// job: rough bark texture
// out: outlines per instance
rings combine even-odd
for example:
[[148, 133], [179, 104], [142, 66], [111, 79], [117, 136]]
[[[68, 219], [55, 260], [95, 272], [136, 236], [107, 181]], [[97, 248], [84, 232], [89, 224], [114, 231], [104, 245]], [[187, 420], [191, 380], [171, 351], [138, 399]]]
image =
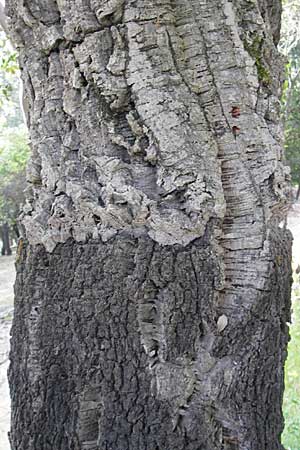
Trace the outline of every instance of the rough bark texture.
[[14, 40], [19, 49], [24, 86], [24, 104], [31, 135], [32, 159], [28, 170], [29, 192], [23, 219], [27, 237], [18, 244], [16, 302], [9, 378], [12, 397], [12, 426], [11, 441], [13, 450], [222, 450], [281, 450], [283, 371], [288, 336], [291, 236], [283, 227], [289, 197], [288, 172], [283, 163], [278, 99], [281, 85], [281, 61], [275, 46], [279, 38], [281, 5], [279, 1], [255, 0], [27, 0], [7, 0], [7, 11]]

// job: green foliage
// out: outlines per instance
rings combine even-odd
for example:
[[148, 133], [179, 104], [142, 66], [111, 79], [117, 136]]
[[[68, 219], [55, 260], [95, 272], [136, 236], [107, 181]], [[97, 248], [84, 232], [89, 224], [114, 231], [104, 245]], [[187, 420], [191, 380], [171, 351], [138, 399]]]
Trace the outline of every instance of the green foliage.
[[288, 60], [286, 67], [286, 79], [284, 85], [282, 100], [282, 113], [285, 129], [285, 147], [287, 160], [291, 168], [292, 181], [296, 184], [300, 184], [300, 115], [299, 111], [300, 101], [300, 4], [299, 0], [287, 0], [283, 2], [282, 35], [279, 49], [287, 56]]
[[29, 149], [27, 141], [27, 132], [26, 127], [22, 124], [23, 120], [19, 103], [19, 73], [17, 59], [17, 55], [10, 44], [4, 32], [0, 30], [0, 223], [8, 222], [11, 226], [15, 224], [20, 212], [20, 208], [25, 199], [24, 194], [25, 184], [25, 168], [29, 153]]
[[300, 7], [299, 0], [285, 0], [282, 2], [283, 6], [282, 21], [281, 38], [280, 45], [279, 43], [280, 51], [285, 55], [290, 55], [294, 47], [299, 43], [300, 37]]
[[27, 141], [27, 131], [24, 125], [22, 125], [16, 128], [4, 128], [0, 137], [0, 222], [7, 222], [12, 225], [16, 223], [16, 220], [20, 212], [20, 208], [25, 199], [24, 197], [25, 181], [25, 169], [29, 154], [29, 149]]
[[293, 309], [292, 324], [290, 328], [291, 340], [288, 347], [288, 358], [285, 367], [285, 390], [283, 406], [283, 410], [285, 421], [285, 428], [282, 437], [283, 446], [288, 450], [300, 450], [300, 365], [300, 293], [299, 288], [294, 290], [293, 299]]
[[300, 115], [297, 111], [293, 111], [290, 116], [286, 121], [285, 134], [285, 143], [286, 157], [291, 168], [291, 172], [292, 180], [294, 184], [300, 184]]
[[[297, 65], [300, 61], [298, 61], [298, 57], [294, 56], [290, 61], [286, 68], [287, 78], [284, 88], [283, 97], [283, 109], [285, 132], [285, 151], [287, 159], [291, 168], [292, 182], [299, 185], [300, 179], [300, 109], [299, 111], [300, 103], [300, 66], [297, 70]], [[300, 47], [293, 50], [294, 55], [296, 51], [299, 51], [299, 57], [300, 55]]]
[[12, 48], [4, 33], [5, 32], [0, 32], [0, 106], [3, 106], [4, 103], [10, 100], [14, 88], [15, 78], [18, 71], [17, 54]]
[[10, 176], [20, 170], [25, 168], [28, 157], [28, 152], [29, 152], [27, 140], [27, 131], [25, 126], [21, 125], [20, 127], [14, 128], [3, 129], [0, 135], [0, 174], [1, 178], [5, 178]]
[[20, 84], [19, 77], [19, 71], [17, 59], [17, 54], [13, 49], [8, 40], [4, 32], [0, 30], [0, 128], [4, 126], [15, 127], [23, 123], [23, 118], [19, 101]]

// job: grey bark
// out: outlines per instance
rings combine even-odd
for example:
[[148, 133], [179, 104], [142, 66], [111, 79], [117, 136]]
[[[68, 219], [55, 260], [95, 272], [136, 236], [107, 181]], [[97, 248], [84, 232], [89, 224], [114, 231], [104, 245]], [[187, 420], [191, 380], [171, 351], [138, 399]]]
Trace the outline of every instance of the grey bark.
[[9, 377], [12, 397], [12, 431], [10, 436], [13, 450], [79, 449], [102, 450], [283, 450], [280, 440], [283, 423], [281, 409], [290, 305], [291, 235], [283, 226], [289, 201], [289, 173], [283, 162], [279, 104], [282, 76], [282, 61], [276, 49], [280, 26], [280, 2], [250, 0], [152, 0], [29, 1], [7, 0], [7, 10], [11, 32], [20, 53], [26, 113], [31, 136], [32, 158], [28, 170], [29, 193], [23, 219], [27, 236], [18, 244], [16, 298]]

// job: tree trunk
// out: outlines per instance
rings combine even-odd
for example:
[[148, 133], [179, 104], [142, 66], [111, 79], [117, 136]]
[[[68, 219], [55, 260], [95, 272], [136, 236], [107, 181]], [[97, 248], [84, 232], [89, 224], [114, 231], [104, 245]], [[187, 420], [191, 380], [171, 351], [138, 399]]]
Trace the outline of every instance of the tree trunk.
[[8, 256], [12, 254], [11, 247], [10, 249], [9, 231], [9, 227], [7, 223], [4, 223], [1, 227], [1, 231], [2, 247], [1, 252], [2, 256], [6, 255]]
[[299, 200], [300, 194], [300, 178], [299, 176], [298, 185], [296, 196], [296, 201]]
[[18, 228], [18, 223], [14, 223], [13, 227], [14, 235], [17, 242], [20, 237], [21, 237], [19, 227]]
[[281, 132], [278, 99], [282, 81], [281, 60], [276, 49], [280, 25], [280, 1], [234, 0], [127, 0], [59, 0], [6, 0], [11, 32], [19, 49], [24, 89], [24, 105], [31, 136], [32, 158], [28, 171], [31, 194], [22, 219], [27, 233], [18, 246], [15, 312], [9, 377], [12, 397], [12, 429], [10, 437], [13, 450], [235, 450], [279, 450], [283, 421], [281, 410], [290, 303], [290, 279], [291, 236], [283, 226], [289, 199], [288, 172], [282, 162]]

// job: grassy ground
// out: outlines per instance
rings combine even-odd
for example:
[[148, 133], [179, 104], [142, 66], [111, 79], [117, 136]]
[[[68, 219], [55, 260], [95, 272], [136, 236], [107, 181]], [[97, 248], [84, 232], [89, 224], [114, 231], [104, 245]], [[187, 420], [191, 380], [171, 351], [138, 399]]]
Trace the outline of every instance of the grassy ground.
[[290, 328], [291, 340], [288, 349], [288, 357], [285, 369], [285, 389], [283, 409], [285, 420], [285, 428], [282, 438], [282, 442], [286, 449], [287, 450], [300, 450], [300, 287], [298, 283], [294, 289], [293, 294], [293, 307], [292, 324]]

